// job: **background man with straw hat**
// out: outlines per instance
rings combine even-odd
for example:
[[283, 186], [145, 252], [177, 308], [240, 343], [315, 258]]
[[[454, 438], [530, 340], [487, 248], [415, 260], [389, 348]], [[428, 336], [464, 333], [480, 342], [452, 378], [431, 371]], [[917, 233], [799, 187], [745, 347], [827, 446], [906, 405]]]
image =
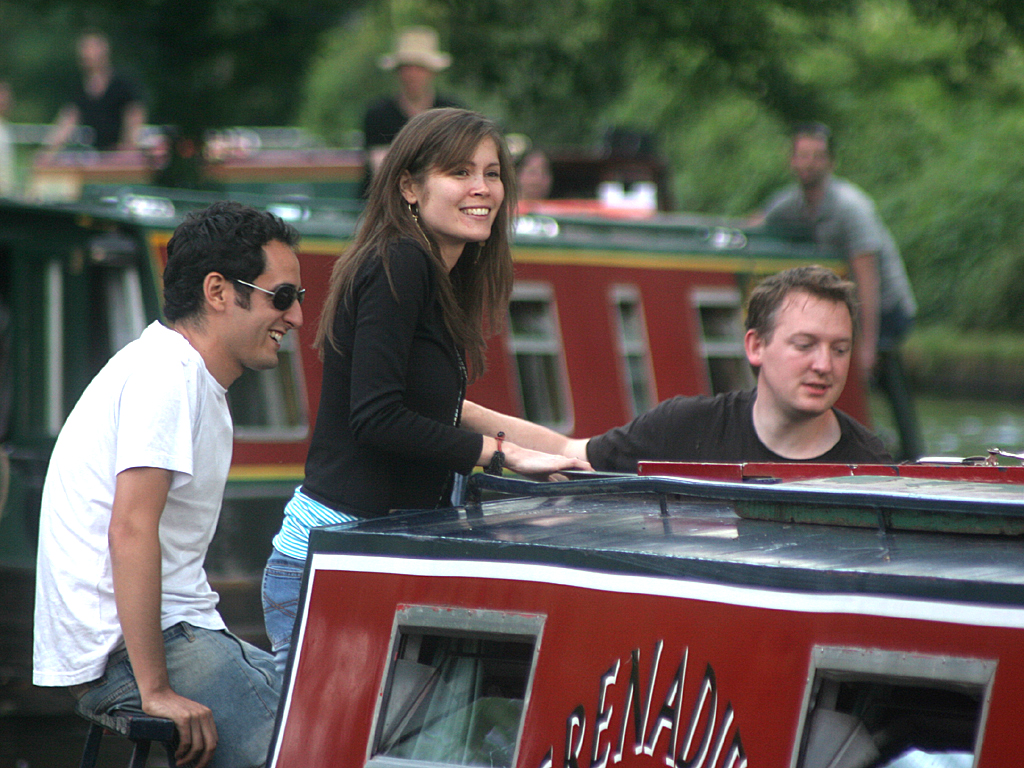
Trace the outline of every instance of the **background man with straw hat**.
[[394, 51], [381, 57], [377, 63], [384, 70], [398, 72], [399, 94], [381, 99], [370, 106], [364, 117], [364, 136], [368, 159], [366, 182], [380, 164], [392, 140], [409, 119], [429, 109], [439, 107], [462, 107], [456, 101], [437, 95], [432, 84], [437, 73], [445, 69], [451, 64], [450, 54], [439, 51], [438, 33], [430, 27], [410, 27], [401, 31], [397, 37]]

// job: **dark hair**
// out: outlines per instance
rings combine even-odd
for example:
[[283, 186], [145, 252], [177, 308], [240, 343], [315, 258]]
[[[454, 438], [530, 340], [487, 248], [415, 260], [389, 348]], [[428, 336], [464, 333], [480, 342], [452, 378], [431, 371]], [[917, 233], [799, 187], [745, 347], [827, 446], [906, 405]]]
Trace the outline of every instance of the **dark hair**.
[[850, 313], [855, 335], [858, 327], [858, 304], [855, 284], [838, 276], [835, 272], [821, 266], [814, 265], [793, 268], [770, 276], [761, 281], [751, 293], [747, 306], [746, 329], [755, 331], [766, 344], [770, 341], [776, 327], [779, 311], [787, 297], [794, 292], [804, 292], [818, 298], [846, 305]]
[[515, 161], [515, 167], [517, 171], [522, 169], [526, 165], [528, 161], [535, 157], [541, 157], [550, 165], [550, 158], [547, 152], [543, 149], [535, 147], [522, 153]]
[[[190, 212], [176, 229], [167, 246], [167, 262], [164, 272], [164, 316], [170, 322], [201, 319], [204, 312], [203, 282], [208, 274], [215, 272], [230, 280], [253, 282], [266, 268], [265, 244], [277, 240], [293, 248], [298, 244], [299, 234], [294, 228], [273, 214], [234, 202], [218, 202], [200, 211]], [[247, 307], [252, 289], [236, 284], [236, 291], [240, 305]]]
[[827, 152], [829, 156], [834, 158], [835, 146], [835, 141], [831, 130], [826, 124], [819, 122], [797, 124], [792, 131], [792, 140], [795, 146], [796, 140], [801, 137], [812, 137], [823, 141]]
[[95, 26], [87, 26], [80, 29], [75, 39], [80, 41], [80, 40], [86, 37], [92, 37], [101, 38], [109, 42], [109, 36], [102, 28]]
[[[413, 118], [397, 135], [372, 180], [360, 227], [352, 245], [334, 266], [314, 345], [322, 351], [326, 343], [339, 350], [333, 331], [339, 304], [350, 295], [355, 277], [361, 266], [370, 259], [381, 259], [389, 280], [388, 247], [402, 237], [419, 241], [433, 257], [445, 324], [457, 344], [466, 350], [472, 379], [485, 371], [485, 327], [492, 331], [502, 327], [512, 285], [513, 271], [510, 244], [516, 191], [512, 160], [504, 139], [495, 124], [480, 114], [463, 109], [443, 108], [429, 110]], [[461, 257], [449, 274], [431, 232], [425, 225], [421, 228], [401, 193], [401, 182], [406, 172], [416, 184], [423, 184], [431, 171], [448, 172], [471, 158], [482, 140], [491, 138], [497, 146], [504, 197], [487, 240], [483, 244], [468, 243]]]

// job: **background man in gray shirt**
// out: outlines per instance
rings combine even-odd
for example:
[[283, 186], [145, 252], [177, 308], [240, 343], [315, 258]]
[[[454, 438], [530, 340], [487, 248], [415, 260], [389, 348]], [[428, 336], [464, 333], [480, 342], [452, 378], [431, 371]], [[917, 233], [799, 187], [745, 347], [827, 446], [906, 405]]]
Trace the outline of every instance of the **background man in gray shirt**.
[[827, 126], [815, 123], [798, 127], [794, 132], [790, 165], [797, 182], [769, 199], [761, 218], [767, 229], [788, 237], [811, 240], [823, 249], [843, 255], [849, 262], [861, 306], [860, 319], [861, 332], [856, 353], [860, 368], [866, 377], [872, 375], [891, 403], [900, 436], [901, 459], [917, 459], [923, 452], [923, 446], [898, 347], [912, 326], [917, 307], [899, 250], [891, 234], [876, 212], [874, 203], [858, 186], [833, 175], [834, 160], [832, 135]]

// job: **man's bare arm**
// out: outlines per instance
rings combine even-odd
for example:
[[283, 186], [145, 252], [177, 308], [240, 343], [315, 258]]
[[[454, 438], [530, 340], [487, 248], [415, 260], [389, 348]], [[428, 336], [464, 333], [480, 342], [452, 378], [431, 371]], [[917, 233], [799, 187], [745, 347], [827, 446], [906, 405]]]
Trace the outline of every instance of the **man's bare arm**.
[[132, 102], [125, 106], [122, 116], [122, 124], [121, 139], [118, 148], [123, 150], [138, 149], [141, 130], [145, 123], [147, 114], [145, 106], [142, 102]]
[[864, 376], [871, 376], [876, 361], [880, 314], [880, 280], [877, 255], [872, 252], [861, 252], [853, 255], [850, 261], [853, 277], [857, 285], [858, 298], [860, 303], [860, 337], [858, 343], [858, 360]]
[[126, 469], [118, 474], [108, 535], [116, 606], [129, 657], [140, 694], [143, 710], [149, 714], [172, 719], [177, 725], [181, 741], [175, 758], [181, 765], [197, 759], [196, 768], [203, 768], [212, 759], [218, 737], [210, 708], [174, 693], [170, 686], [161, 626], [162, 576], [159, 524], [170, 488], [172, 474], [169, 470], [147, 467]]
[[70, 104], [61, 108], [56, 119], [45, 140], [45, 144], [47, 148], [47, 154], [51, 154], [60, 150], [70, 139], [79, 121], [79, 111], [76, 105]]

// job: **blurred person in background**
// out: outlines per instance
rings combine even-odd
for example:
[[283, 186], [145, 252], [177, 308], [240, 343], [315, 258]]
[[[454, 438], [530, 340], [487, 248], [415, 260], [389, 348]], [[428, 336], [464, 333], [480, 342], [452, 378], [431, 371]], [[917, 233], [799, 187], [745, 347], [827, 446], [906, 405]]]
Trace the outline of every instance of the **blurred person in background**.
[[363, 124], [364, 144], [367, 154], [367, 166], [363, 192], [368, 190], [369, 180], [379, 167], [393, 139], [411, 118], [429, 109], [443, 107], [461, 107], [454, 100], [435, 93], [434, 82], [436, 75], [450, 66], [452, 57], [447, 53], [440, 51], [437, 31], [428, 27], [409, 27], [400, 32], [396, 39], [394, 51], [381, 57], [378, 62], [381, 69], [396, 72], [399, 88], [398, 93], [376, 101], [366, 111]]
[[545, 200], [550, 196], [553, 182], [550, 160], [545, 152], [539, 149], [533, 149], [523, 155], [518, 164], [518, 188], [520, 200]]
[[771, 198], [755, 222], [760, 221], [769, 230], [784, 236], [812, 241], [818, 246], [840, 255], [847, 260], [858, 292], [861, 331], [856, 352], [861, 373], [879, 386], [890, 402], [900, 438], [900, 459], [913, 461], [923, 454], [923, 443], [900, 352], [900, 345], [913, 326], [917, 306], [899, 249], [868, 195], [851, 182], [834, 176], [834, 142], [830, 128], [820, 123], [799, 125], [793, 133], [790, 167], [796, 182]]
[[135, 149], [138, 145], [140, 131], [146, 120], [146, 108], [137, 86], [126, 77], [114, 70], [111, 60], [109, 39], [102, 32], [88, 30], [78, 38], [76, 48], [81, 77], [67, 102], [61, 109], [46, 144], [52, 153], [69, 143], [78, 125], [91, 128], [91, 147], [101, 151]]

